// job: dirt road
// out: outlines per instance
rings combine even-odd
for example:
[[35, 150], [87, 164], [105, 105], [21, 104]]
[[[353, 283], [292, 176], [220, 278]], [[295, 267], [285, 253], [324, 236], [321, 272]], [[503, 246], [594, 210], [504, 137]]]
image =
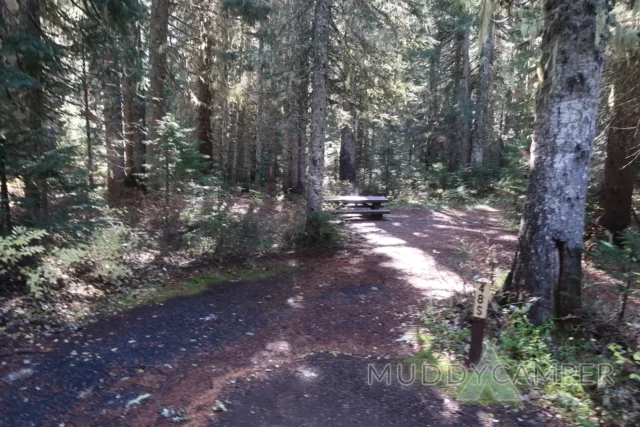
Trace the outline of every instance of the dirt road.
[[417, 384], [409, 386], [367, 383], [367, 366], [371, 363], [400, 363], [415, 350], [402, 338], [418, 318], [428, 298], [444, 298], [462, 288], [472, 269], [460, 266], [478, 261], [490, 253], [507, 263], [516, 237], [501, 226], [497, 214], [487, 210], [434, 212], [418, 210], [395, 212], [383, 221], [356, 221], [348, 224], [350, 243], [338, 251], [294, 256], [278, 261], [297, 267], [291, 272], [260, 281], [218, 284], [204, 294], [141, 307], [54, 338], [46, 344], [55, 350], [48, 354], [22, 355], [4, 359], [5, 364], [0, 369], [3, 386], [0, 392], [0, 424], [10, 426], [48, 425], [85, 426], [147, 426], [170, 425], [177, 422], [195, 426], [216, 425], [315, 426], [538, 425], [533, 416], [503, 408], [486, 408], [461, 404], [437, 390]]

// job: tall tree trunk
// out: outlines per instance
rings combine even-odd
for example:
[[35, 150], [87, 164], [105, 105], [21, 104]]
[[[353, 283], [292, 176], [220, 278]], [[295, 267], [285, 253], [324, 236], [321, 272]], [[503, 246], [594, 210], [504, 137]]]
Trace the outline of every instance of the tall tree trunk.
[[276, 96], [277, 88], [272, 82], [270, 85], [269, 107], [269, 111], [268, 115], [270, 122], [268, 134], [269, 144], [269, 166], [268, 189], [269, 194], [275, 196], [277, 192], [278, 162], [278, 152], [277, 148], [278, 144], [278, 134], [277, 130], [278, 118], [278, 114], [276, 106], [271, 100]]
[[196, 112], [196, 136], [199, 143], [199, 152], [205, 157], [206, 171], [213, 172], [213, 143], [211, 123], [212, 123], [212, 117], [211, 66], [211, 53], [208, 39], [207, 39], [205, 49], [201, 54], [200, 72], [196, 82], [196, 90], [198, 102]]
[[237, 183], [237, 174], [239, 158], [239, 149], [241, 145], [242, 129], [244, 125], [244, 108], [243, 101], [240, 96], [236, 105], [236, 113], [234, 123], [234, 138], [232, 150], [232, 160], [230, 178], [233, 183]]
[[142, 67], [140, 56], [142, 53], [142, 44], [140, 30], [133, 35], [134, 39], [128, 38], [133, 46], [131, 51], [125, 53], [124, 62], [124, 72], [125, 76], [122, 82], [123, 100], [124, 133], [125, 141], [125, 158], [126, 184], [129, 186], [135, 186], [141, 183], [139, 174], [143, 173], [144, 143], [144, 106], [140, 95], [138, 91], [141, 79]]
[[632, 199], [637, 158], [637, 149], [640, 144], [640, 130], [638, 126], [640, 121], [640, 84], [635, 76], [640, 59], [640, 54], [634, 52], [617, 59], [613, 68], [614, 88], [614, 101], [612, 119], [608, 133], [604, 179], [601, 191], [601, 205], [604, 212], [600, 219], [600, 224], [605, 227], [613, 234], [615, 239], [619, 242], [619, 233], [630, 226], [631, 220]]
[[[29, 134], [29, 149], [32, 160], [36, 164], [42, 161], [44, 155], [47, 150], [46, 137], [43, 125], [45, 114], [44, 103], [45, 99], [42, 87], [32, 86], [26, 89], [25, 105]], [[27, 201], [27, 210], [30, 221], [36, 224], [48, 218], [48, 205], [47, 182], [42, 173], [35, 173], [25, 177], [25, 197]], [[40, 7], [39, 0], [24, 0], [18, 11], [20, 18], [20, 26], [22, 30], [30, 39], [31, 44], [41, 42], [40, 15]], [[23, 52], [20, 64], [21, 70], [37, 82], [42, 83], [42, 66], [40, 54], [32, 48], [28, 48]]]
[[309, 85], [309, 75], [308, 71], [309, 61], [309, 55], [307, 47], [309, 38], [309, 29], [308, 15], [302, 12], [308, 5], [308, 0], [299, 0], [297, 16], [295, 25], [296, 37], [299, 48], [297, 53], [296, 70], [297, 77], [294, 82], [294, 110], [293, 114], [294, 124], [294, 144], [296, 145], [297, 159], [295, 164], [291, 163], [291, 168], [297, 168], [297, 179], [291, 181], [291, 190], [302, 195], [306, 188], [306, 178], [308, 161], [307, 152], [307, 132], [309, 117], [308, 111]]
[[137, 91], [137, 83], [132, 76], [127, 76], [123, 81], [123, 92], [124, 96], [123, 101], [124, 128], [125, 136], [125, 152], [126, 162], [125, 166], [126, 174], [126, 183], [130, 186], [135, 186], [138, 182], [137, 174], [142, 173], [143, 141], [143, 109]]
[[531, 153], [529, 182], [521, 226], [518, 250], [510, 277], [505, 286], [507, 292], [513, 292], [522, 299], [529, 295], [535, 298], [530, 311], [530, 320], [539, 325], [553, 316], [560, 317], [574, 313], [580, 306], [580, 283], [586, 194], [603, 63], [603, 46], [596, 43], [596, 22], [598, 13], [608, 14], [605, 0], [546, 0], [541, 63], [544, 67], [544, 76], [537, 101], [533, 143]]
[[[484, 152], [491, 140], [492, 132], [492, 121], [491, 94], [493, 86], [493, 64], [494, 38], [494, 30], [493, 21], [490, 19], [488, 23], [487, 32], [487, 38], [484, 42], [481, 49], [478, 94], [478, 113], [476, 118], [474, 136], [472, 144], [471, 160], [471, 164], [476, 167], [481, 167], [484, 162]], [[484, 7], [493, 7], [493, 0], [488, 0]]]
[[470, 48], [469, 33], [469, 26], [464, 22], [465, 27], [459, 36], [460, 62], [460, 75], [458, 99], [459, 111], [458, 121], [460, 140], [460, 156], [459, 154], [460, 167], [464, 168], [469, 166], [471, 146], [471, 110], [470, 87], [470, 63], [469, 52]]
[[[229, 132], [229, 118], [230, 114], [228, 97], [229, 91], [228, 85], [229, 71], [227, 60], [223, 57], [219, 60], [220, 68], [219, 74], [220, 80], [220, 104], [221, 108], [220, 115], [220, 136], [219, 140], [220, 148], [220, 175], [224, 181], [228, 181], [229, 177], [229, 147], [230, 143]], [[218, 25], [221, 31], [220, 40], [221, 40], [220, 49], [226, 53], [229, 49], [229, 36], [228, 27], [229, 23], [228, 12], [224, 7], [221, 13]]]
[[[165, 114], [165, 107], [164, 92], [166, 75], [167, 57], [167, 47], [170, 0], [152, 0], [150, 19], [150, 52], [149, 56], [150, 72], [149, 101], [147, 109], [148, 119], [147, 118], [148, 132], [147, 137], [148, 141], [154, 141], [158, 138], [157, 130], [158, 122], [162, 120]], [[153, 158], [153, 146], [149, 146], [148, 155]]]
[[92, 137], [90, 119], [88, 79], [86, 65], [86, 54], [83, 42], [82, 55], [82, 77], [83, 91], [84, 105], [85, 127], [87, 148], [88, 168], [88, 174], [89, 186], [93, 191], [94, 185], [94, 163], [92, 141]]
[[[248, 186], [251, 184], [251, 173], [253, 169], [252, 164], [252, 137], [248, 126], [243, 126], [242, 133], [243, 147], [243, 153], [244, 157], [243, 161], [244, 179], [245, 185]], [[248, 100], [245, 100], [245, 105], [247, 105]], [[244, 117], [246, 118], [246, 112]], [[245, 113], [247, 109], [245, 108]]]
[[345, 102], [345, 108], [350, 121], [342, 126], [341, 133], [340, 165], [339, 176], [340, 180], [350, 182], [355, 185], [357, 180], [356, 167], [356, 149], [357, 143], [356, 139], [357, 129], [357, 122], [356, 109], [355, 105], [349, 102]]
[[328, 63], [328, 48], [330, 28], [331, 0], [316, 0], [314, 23], [314, 33], [313, 37], [314, 55], [312, 84], [313, 90], [312, 98], [311, 135], [309, 155], [309, 167], [307, 197], [307, 207], [309, 213], [322, 211], [323, 197], [323, 185], [325, 166], [324, 162], [325, 148], [325, 133], [327, 96], [326, 83]]
[[256, 162], [255, 167], [254, 182], [255, 188], [260, 188], [262, 183], [262, 150], [268, 137], [267, 132], [268, 132], [265, 114], [265, 98], [267, 94], [265, 92], [265, 49], [264, 50], [265, 25], [263, 21], [260, 26], [261, 32], [259, 43], [259, 54], [258, 83], [257, 128], [255, 150], [255, 156]]
[[104, 116], [105, 124], [105, 135], [108, 167], [107, 186], [108, 201], [112, 205], [116, 206], [120, 204], [124, 193], [125, 176], [125, 156], [123, 126], [122, 93], [119, 74], [120, 74], [118, 53], [116, 48], [111, 48], [109, 54], [105, 60], [105, 65], [103, 87]]
[[430, 102], [428, 112], [428, 117], [429, 135], [425, 139], [425, 146], [423, 151], [425, 171], [430, 165], [436, 161], [436, 151], [437, 139], [435, 135], [436, 131], [436, 121], [439, 114], [439, 92], [438, 94], [440, 58], [441, 50], [440, 45], [437, 46], [429, 59], [429, 94]]

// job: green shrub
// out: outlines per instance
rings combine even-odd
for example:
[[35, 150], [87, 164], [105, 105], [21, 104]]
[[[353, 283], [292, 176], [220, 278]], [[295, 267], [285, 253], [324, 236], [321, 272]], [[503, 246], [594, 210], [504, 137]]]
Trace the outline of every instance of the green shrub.
[[48, 234], [45, 230], [35, 229], [29, 229], [25, 227], [15, 227], [9, 236], [0, 236], [0, 276], [5, 276], [14, 281], [25, 281], [30, 293], [36, 296], [40, 295], [41, 289], [40, 285], [44, 280], [52, 279], [51, 269], [44, 265], [39, 265], [40, 258], [47, 249], [42, 245], [37, 243]]
[[61, 273], [80, 266], [79, 273], [104, 283], [115, 283], [130, 275], [130, 270], [124, 265], [123, 260], [130, 233], [126, 227], [116, 225], [105, 228], [98, 229], [84, 242], [78, 242], [68, 247], [48, 247], [39, 242], [49, 234], [44, 230], [15, 227], [9, 236], [0, 237], [0, 275], [7, 277], [10, 281], [17, 282], [24, 281], [30, 294], [40, 298], [44, 286], [55, 282], [61, 277]]

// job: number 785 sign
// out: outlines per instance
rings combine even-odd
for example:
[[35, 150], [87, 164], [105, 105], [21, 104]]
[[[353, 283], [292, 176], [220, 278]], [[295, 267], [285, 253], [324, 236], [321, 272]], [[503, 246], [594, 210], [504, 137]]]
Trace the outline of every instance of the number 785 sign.
[[490, 296], [491, 284], [488, 279], [479, 279], [477, 282], [473, 308], [473, 317], [485, 319], [487, 315], [488, 303], [490, 299], [491, 295]]

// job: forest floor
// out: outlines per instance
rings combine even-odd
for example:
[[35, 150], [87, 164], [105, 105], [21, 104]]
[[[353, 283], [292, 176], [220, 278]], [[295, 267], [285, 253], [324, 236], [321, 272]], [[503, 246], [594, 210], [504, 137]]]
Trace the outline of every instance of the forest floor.
[[367, 384], [367, 366], [371, 363], [401, 363], [416, 351], [410, 341], [403, 338], [419, 320], [429, 299], [445, 298], [469, 286], [472, 275], [484, 272], [486, 257], [496, 258], [500, 265], [509, 265], [517, 235], [503, 226], [498, 213], [488, 208], [468, 210], [396, 210], [383, 221], [358, 220], [347, 223], [348, 242], [338, 249], [286, 255], [272, 259], [269, 267], [280, 273], [259, 280], [218, 283], [202, 294], [139, 306], [72, 331], [64, 332], [37, 342], [49, 352], [0, 357], [0, 424], [15, 427], [24, 425], [109, 426], [117, 425], [148, 426], [168, 425], [178, 422], [193, 426], [300, 425], [363, 426], [464, 425], [551, 425], [548, 413], [499, 405], [491, 407], [462, 404], [439, 390], [421, 385]]

